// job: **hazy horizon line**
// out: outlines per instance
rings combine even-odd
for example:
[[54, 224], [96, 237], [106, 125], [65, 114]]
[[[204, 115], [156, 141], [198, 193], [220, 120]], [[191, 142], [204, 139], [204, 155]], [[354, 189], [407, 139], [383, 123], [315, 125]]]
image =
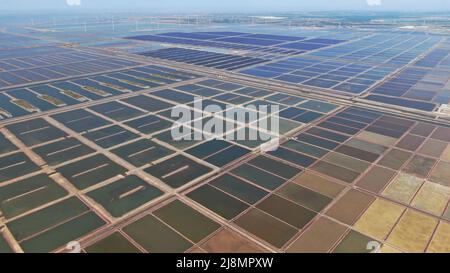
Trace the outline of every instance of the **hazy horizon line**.
[[438, 9], [413, 9], [409, 10], [391, 9], [377, 9], [379, 10], [367, 9], [315, 9], [289, 10], [268, 11], [263, 10], [251, 11], [235, 11], [231, 10], [227, 11], [217, 11], [213, 10], [209, 11], [203, 10], [194, 11], [196, 10], [182, 12], [178, 11], [160, 10], [162, 11], [147, 11], [141, 8], [126, 9], [116, 8], [105, 9], [93, 8], [81, 8], [77, 7], [75, 8], [71, 7], [71, 8], [38, 9], [26, 9], [22, 8], [16, 9], [6, 9], [0, 8], [0, 12], [12, 12], [17, 13], [36, 12], [40, 13], [49, 12], [65, 12], [69, 13], [78, 12], [133, 12], [138, 13], [161, 14], [175, 13], [178, 14], [206, 13], [213, 14], [259, 14], [263, 13], [268, 14], [296, 14], [316, 12], [318, 13], [323, 12], [351, 12], [380, 13], [387, 13], [391, 12], [400, 13], [446, 13], [450, 11], [450, 8], [446, 10]]

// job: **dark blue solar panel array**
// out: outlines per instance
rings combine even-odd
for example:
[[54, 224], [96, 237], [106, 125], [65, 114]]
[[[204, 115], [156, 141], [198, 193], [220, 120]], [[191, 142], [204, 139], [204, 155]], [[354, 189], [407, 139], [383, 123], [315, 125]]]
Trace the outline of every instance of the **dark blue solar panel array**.
[[450, 79], [450, 45], [447, 41], [415, 62], [413, 66], [407, 68], [386, 81], [370, 90], [370, 94], [365, 98], [372, 101], [386, 103], [404, 107], [427, 111], [433, 111], [441, 104], [448, 104], [450, 101], [450, 86], [448, 83]]
[[390, 34], [378, 34], [358, 40], [317, 51], [306, 54], [314, 57], [337, 58], [349, 61], [357, 61], [378, 64], [387, 64], [395, 66], [402, 66], [409, 63], [432, 47], [442, 39], [436, 36], [420, 35]]
[[181, 48], [166, 48], [158, 50], [147, 52], [139, 53], [142, 55], [149, 57], [157, 58], [197, 65], [219, 69], [232, 70], [258, 64], [267, 61], [267, 60], [259, 58], [239, 56], [235, 55], [204, 51]]
[[165, 33], [154, 35], [148, 35], [129, 37], [127, 39], [133, 39], [147, 41], [166, 43], [190, 45], [197, 46], [223, 48], [239, 50], [246, 50], [285, 55], [300, 54], [312, 50], [344, 42], [343, 40], [325, 39], [308, 39], [304, 37], [297, 37], [280, 35], [264, 34], [254, 34], [234, 32], [196, 32], [190, 33], [176, 32]]
[[[244, 74], [262, 78], [266, 78], [316, 88], [326, 89], [350, 95], [361, 95], [383, 79], [412, 61], [438, 42], [440, 38], [423, 35], [391, 35], [381, 34], [375, 35], [351, 42], [319, 50], [303, 55], [265, 64], [239, 71]], [[319, 38], [307, 40], [308, 42], [338, 44], [337, 40]], [[291, 43], [292, 46], [303, 47], [303, 41]], [[282, 46], [289, 46], [289, 43]]]
[[[148, 41], [200, 46], [256, 51], [273, 54], [299, 54], [336, 44], [344, 42], [343, 40], [327, 39], [308, 39], [304, 37], [298, 37], [269, 34], [254, 34], [234, 32], [195, 32], [191, 33], [177, 32], [171, 33], [164, 33], [156, 35], [149, 35], [130, 37], [130, 39], [135, 39]], [[169, 48], [153, 51], [147, 51], [138, 54], [150, 57], [163, 59], [226, 70], [235, 70], [263, 63], [278, 58], [277, 55], [251, 56], [244, 56], [231, 54], [180, 48]]]
[[337, 91], [355, 94], [359, 94], [365, 91], [370, 86], [393, 72], [396, 68], [392, 67], [375, 66], [357, 62], [350, 63], [336, 60], [328, 61], [321, 59], [315, 59], [307, 57], [295, 57], [273, 63], [271, 63], [240, 71], [241, 73], [257, 77], [274, 79], [285, 82], [320, 88], [328, 88]]

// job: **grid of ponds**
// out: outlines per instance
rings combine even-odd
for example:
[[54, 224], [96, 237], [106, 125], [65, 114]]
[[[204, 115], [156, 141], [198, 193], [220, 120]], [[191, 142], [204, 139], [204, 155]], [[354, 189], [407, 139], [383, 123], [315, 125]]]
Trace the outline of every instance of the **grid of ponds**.
[[6, 119], [27, 115], [36, 112], [44, 112], [58, 108], [106, 98], [117, 95], [124, 94], [175, 83], [186, 80], [194, 79], [200, 76], [194, 74], [157, 66], [149, 65], [151, 66], [142, 66], [110, 73], [93, 76], [85, 77], [72, 78], [68, 80], [51, 82], [46, 84], [39, 84], [28, 86], [18, 89], [8, 89], [0, 93], [0, 119]]
[[368, 89], [414, 60], [441, 41], [442, 37], [433, 37], [422, 35], [377, 34], [344, 44], [312, 52], [300, 57], [293, 57], [239, 71], [244, 74], [262, 78], [272, 79], [304, 86], [323, 89], [332, 92], [350, 95], [359, 95], [365, 93]]
[[[146, 56], [224, 70], [235, 70], [239, 73], [253, 77], [273, 80], [336, 95], [361, 98], [367, 101], [427, 112], [433, 112], [450, 101], [448, 68], [450, 59], [449, 42], [445, 37], [415, 33], [395, 32], [356, 36], [349, 40], [341, 40], [324, 36], [313, 38], [268, 34], [252, 34], [240, 32], [176, 32], [132, 37], [129, 39], [201, 47], [206, 50], [179, 48], [166, 48], [138, 53]], [[232, 43], [231, 50], [246, 52], [237, 54], [230, 51], [226, 53], [211, 51], [207, 48], [229, 48]], [[282, 49], [298, 50], [296, 52], [269, 52], [268, 49]], [[247, 52], [259, 52], [258, 56]]]
[[[450, 128], [366, 110], [216, 80], [208, 79], [164, 90], [153, 91], [117, 100], [10, 124], [0, 129], [2, 140], [0, 147], [0, 210], [3, 218], [1, 230], [0, 250], [33, 252], [64, 251], [67, 243], [79, 239], [85, 252], [315, 252], [367, 252], [367, 242], [378, 241], [385, 252], [431, 252], [448, 251], [450, 176]], [[233, 122], [206, 109], [194, 109], [192, 102], [196, 95], [202, 97], [204, 105], [231, 105], [235, 108], [251, 105], [278, 104], [280, 120], [280, 147], [274, 151], [263, 151], [259, 146], [267, 140], [242, 141], [221, 138], [257, 127], [246, 119], [222, 132], [213, 132], [201, 140], [173, 140], [171, 133], [174, 122], [183, 124], [189, 134], [195, 134], [194, 121], [183, 122], [171, 114], [172, 107], [178, 105], [200, 113], [199, 120], [228, 124]]]
[[0, 40], [2, 40], [2, 44], [0, 46], [0, 50], [4, 50], [20, 48], [28, 47], [43, 46], [47, 46], [55, 44], [55, 43], [48, 41], [25, 36], [21, 36], [8, 33], [0, 33]]
[[[206, 79], [188, 72], [86, 52], [27, 37], [0, 33], [0, 62], [0, 118], [6, 119], [42, 112], [41, 116], [0, 124], [0, 252], [65, 252], [68, 241], [80, 241], [83, 252], [192, 252], [370, 252], [368, 242], [379, 242], [382, 252], [450, 252], [450, 127], [345, 105], [213, 79]], [[235, 71], [251, 76], [316, 88], [333, 93], [430, 112], [449, 102], [450, 40], [438, 36], [396, 31], [370, 35], [348, 32], [300, 31], [298, 35], [270, 34], [252, 34], [247, 31], [175, 32], [129, 37], [134, 40], [192, 46], [198, 49], [169, 48], [145, 53], [154, 57]], [[258, 125], [274, 116], [279, 117], [279, 147], [273, 151], [263, 149], [273, 135], [270, 125], [265, 130]], [[254, 107], [255, 121], [247, 117], [236, 122], [227, 113], [238, 113], [247, 106]], [[185, 121], [173, 114], [174, 109], [191, 112], [194, 120]], [[173, 139], [173, 124], [182, 125], [184, 140]], [[261, 118], [259, 106], [277, 106], [267, 117]], [[237, 135], [248, 136], [256, 131], [259, 137], [254, 140], [238, 140]], [[214, 124], [210, 133], [200, 132], [198, 125]], [[32, 83], [57, 79], [68, 76], [72, 78], [41, 84]], [[44, 112], [72, 105], [70, 110]], [[17, 84], [29, 84], [22, 88], [7, 88]], [[200, 98], [202, 102], [201, 109], [193, 102]], [[68, 39], [91, 40], [81, 36]], [[225, 49], [216, 52], [210, 48]], [[100, 73], [112, 69], [119, 71]]]
[[236, 50], [241, 50], [261, 52], [285, 55], [300, 54], [308, 51], [326, 47], [345, 42], [345, 40], [341, 40], [335, 39], [298, 37], [285, 35], [264, 34], [246, 33], [229, 31], [217, 32], [180, 32], [162, 33], [154, 35], [146, 35], [127, 37], [129, 39], [153, 42], [176, 44], [195, 46], [221, 48]]
[[386, 81], [370, 90], [368, 95], [365, 98], [369, 100], [391, 104], [403, 107], [411, 108], [428, 111], [433, 111], [442, 104], [449, 104], [450, 100], [450, 87], [449, 83], [450, 59], [450, 43], [448, 40], [443, 43], [415, 62], [413, 66], [407, 68]]
[[[175, 32], [171, 33], [164, 33], [156, 35], [148, 35], [129, 37], [127, 39], [192, 46], [205, 48], [206, 50], [179, 48], [166, 48], [142, 52], [138, 54], [150, 57], [169, 60], [219, 69], [232, 70], [241, 69], [249, 66], [253, 66], [289, 55], [295, 55], [327, 47], [345, 42], [345, 40], [318, 38], [297, 37], [291, 36], [268, 34], [256, 34], [236, 32], [195, 32], [191, 33], [183, 32]], [[207, 51], [212, 48], [227, 49], [227, 53]], [[242, 52], [236, 55], [236, 51]]]
[[105, 71], [114, 70], [138, 65], [138, 62], [123, 59], [94, 53], [85, 52], [68, 48], [53, 46], [39, 46], [41, 47], [19, 48], [6, 49], [0, 51], [0, 88], [6, 88], [18, 85], [22, 85], [46, 81], [55, 80], [68, 77], [78, 76]]
[[[0, 164], [0, 209], [8, 235], [5, 240], [9, 246], [12, 239], [24, 252], [43, 252], [64, 250], [65, 244], [75, 239], [87, 238], [113, 224], [125, 222], [130, 216], [171, 198], [171, 190], [181, 192], [239, 160], [258, 152], [261, 144], [268, 140], [240, 141], [221, 139], [227, 135], [258, 127], [249, 120], [237, 123], [224, 132], [213, 132], [198, 140], [174, 140], [171, 134], [172, 127], [179, 117], [170, 115], [171, 108], [179, 104], [201, 113], [202, 109], [194, 109], [192, 103], [196, 95], [203, 97], [205, 104], [230, 105], [237, 108], [247, 105], [276, 104], [280, 108], [282, 133], [288, 135], [329, 113], [339, 109], [337, 105], [215, 80], [197, 80], [196, 84], [186, 84], [172, 89], [153, 91], [91, 106], [8, 124], [1, 129]], [[126, 226], [90, 247], [86, 247], [86, 251], [93, 251], [110, 240], [123, 241], [123, 236], [131, 240], [134, 251], [192, 251], [196, 249], [226, 250], [237, 247], [242, 250], [264, 251], [263, 247], [256, 245], [229, 227], [223, 227], [186, 204], [176, 201], [171, 209], [167, 208], [167, 215], [155, 213]], [[140, 238], [139, 228], [158, 228], [168, 225], [160, 236], [174, 236], [174, 244], [158, 244], [157, 238]], [[173, 218], [176, 210], [186, 211], [186, 221], [205, 226], [205, 231], [182, 225]], [[229, 124], [234, 123], [205, 109], [199, 119]], [[193, 123], [187, 122], [184, 126], [190, 133], [196, 130]], [[230, 244], [218, 245], [221, 238], [230, 238]], [[284, 114], [287, 109], [290, 114], [295, 109], [295, 115]], [[231, 110], [223, 107], [224, 112]]]
[[448, 237], [450, 214], [450, 193], [449, 176], [450, 128], [350, 107], [343, 109], [299, 133], [282, 144], [276, 151], [256, 155], [244, 163], [186, 192], [187, 197], [223, 218], [232, 225], [262, 240], [279, 251], [294, 252], [368, 252], [367, 243], [373, 241], [381, 243], [381, 252], [448, 252]]
[[152, 51], [143, 52], [137, 54], [149, 57], [163, 59], [190, 64], [197, 65], [219, 69], [233, 70], [262, 63], [267, 61], [266, 59], [228, 54], [214, 52], [210, 52], [190, 49], [178, 48], [165, 48]]

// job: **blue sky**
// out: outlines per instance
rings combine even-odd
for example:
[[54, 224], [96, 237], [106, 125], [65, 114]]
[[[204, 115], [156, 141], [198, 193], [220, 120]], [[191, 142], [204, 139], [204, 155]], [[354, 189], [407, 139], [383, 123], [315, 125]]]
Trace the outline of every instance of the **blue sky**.
[[[124, 1], [120, 0], [1, 0], [0, 9], [15, 10], [34, 10], [57, 9], [77, 10], [82, 9], [99, 9], [106, 10], [117, 9], [138, 10], [160, 12], [217, 12], [221, 11], [225, 12], [278, 11], [326, 10], [400, 10], [404, 11], [423, 10], [434, 10], [439, 11], [446, 10], [450, 10], [450, 0], [128, 0]], [[81, 1], [81, 6], [75, 7], [67, 5], [66, 1]], [[379, 6], [369, 6], [366, 1], [380, 1], [383, 3]]]

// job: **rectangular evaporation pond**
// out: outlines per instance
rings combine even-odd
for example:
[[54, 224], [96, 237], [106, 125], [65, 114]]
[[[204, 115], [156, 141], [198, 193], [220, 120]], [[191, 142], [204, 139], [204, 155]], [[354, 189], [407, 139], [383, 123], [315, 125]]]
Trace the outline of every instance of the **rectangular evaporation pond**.
[[30, 87], [29, 89], [37, 93], [42, 95], [46, 95], [56, 99], [57, 100], [62, 102], [67, 105], [73, 105], [81, 102], [61, 93], [60, 90], [57, 89], [48, 85], [37, 85], [39, 86]]
[[[287, 119], [280, 118], [278, 126], [279, 126], [279, 133], [281, 134], [285, 134], [295, 129], [299, 128], [302, 124], [296, 121], [287, 120]], [[263, 127], [267, 129], [264, 129], [268, 131], [272, 131], [272, 125], [272, 124], [277, 125], [276, 123], [272, 122], [271, 118], [267, 117], [259, 120], [250, 124], [253, 128], [256, 126], [259, 128], [265, 126], [267, 127]], [[274, 132], [276, 130], [274, 129], [273, 129]]]
[[193, 102], [195, 98], [193, 95], [187, 94], [169, 89], [163, 89], [165, 90], [154, 91], [156, 92], [151, 92], [152, 95], [165, 99], [173, 101], [179, 103], [188, 103]]
[[13, 73], [17, 76], [32, 82], [44, 81], [48, 79], [48, 78], [36, 73], [29, 70], [18, 70]]
[[339, 153], [331, 152], [323, 158], [323, 160], [329, 163], [348, 169], [353, 171], [357, 173], [362, 173], [367, 169], [370, 167], [370, 163], [356, 159], [356, 158], [346, 156]]
[[324, 88], [330, 88], [340, 83], [336, 81], [325, 80], [317, 78], [316, 79], [312, 79], [307, 81], [303, 83], [305, 85], [317, 87]]
[[60, 173], [71, 183], [78, 189], [82, 190], [116, 176], [120, 174], [124, 174], [127, 170], [123, 167], [115, 163], [109, 159], [105, 155], [98, 154], [77, 162], [71, 163], [62, 167], [61, 167], [56, 170]]
[[385, 97], [386, 96], [374, 95], [370, 95], [366, 97], [365, 98], [365, 99], [377, 102], [390, 104], [393, 105], [421, 110], [429, 112], [433, 111], [436, 107], [436, 105], [432, 103], [417, 101], [409, 100], [401, 98]]
[[210, 172], [212, 169], [196, 162], [186, 157], [181, 155], [177, 155], [177, 156], [152, 166], [144, 170], [144, 171], [153, 176], [159, 179], [168, 185], [173, 188], [177, 188], [182, 186], [188, 183], [193, 180], [198, 178]]
[[111, 123], [95, 115], [88, 112], [88, 111], [81, 109], [77, 109], [79, 110], [75, 110], [54, 115], [50, 116], [58, 121], [62, 123], [67, 127], [77, 132], [81, 132], [89, 130], [106, 125]]
[[52, 83], [51, 85], [62, 90], [70, 91], [78, 94], [87, 98], [92, 99], [90, 100], [95, 100], [103, 98], [102, 96], [97, 95], [82, 88], [80, 86], [70, 82], [60, 82], [56, 83]]
[[320, 161], [312, 167], [312, 169], [320, 173], [324, 174], [328, 176], [348, 183], [352, 183], [354, 181], [359, 177], [360, 173], [350, 170], [346, 168], [335, 165], [324, 161]]
[[[226, 139], [240, 139], [244, 140], [234, 140], [234, 142], [241, 145], [251, 149], [255, 149], [259, 148], [262, 144], [266, 143], [276, 137], [271, 135], [264, 132], [258, 131], [256, 129], [248, 127], [245, 127], [232, 131], [225, 136]], [[222, 153], [228, 153], [234, 149], [241, 150], [237, 146], [226, 150]], [[250, 136], [254, 133], [256, 133], [256, 138]], [[215, 156], [217, 158], [222, 152]], [[237, 136], [245, 136], [245, 138], [239, 137]]]
[[331, 122], [336, 124], [339, 125], [357, 129], [363, 129], [368, 125], [365, 123], [361, 123], [356, 121], [352, 121], [347, 119], [343, 119], [338, 117], [329, 117], [327, 120], [327, 122]]
[[269, 190], [273, 190], [277, 188], [284, 183], [286, 179], [274, 175], [262, 169], [253, 166], [248, 164], [244, 164], [232, 170], [231, 173], [232, 173], [242, 178]]
[[75, 138], [68, 138], [32, 149], [37, 154], [43, 159], [50, 165], [54, 166], [59, 164], [96, 152], [93, 149], [83, 144]]
[[70, 81], [72, 82], [79, 85], [84, 89], [88, 90], [89, 92], [89, 89], [98, 90], [99, 90], [110, 95], [118, 95], [123, 94], [123, 93], [117, 90], [99, 84], [99, 83], [92, 80], [85, 78], [87, 79], [78, 79]]
[[198, 75], [179, 70], [169, 68], [152, 65], [144, 67], [140, 67], [142, 72], [143, 71], [147, 71], [149, 73], [164, 75], [173, 77], [178, 80], [185, 80], [199, 78], [200, 76]]
[[259, 168], [287, 179], [290, 179], [298, 174], [302, 171], [302, 169], [288, 165], [276, 160], [263, 156], [259, 156], [247, 162], [247, 164], [249, 164]]
[[290, 107], [286, 109], [281, 111], [278, 116], [289, 119], [293, 119], [306, 113], [308, 113], [308, 111], [301, 109], [293, 107]]
[[184, 79], [184, 77], [179, 77], [181, 76], [174, 77], [173, 74], [162, 72], [159, 70], [152, 69], [148, 67], [139, 67], [129, 71], [139, 71], [145, 73], [146, 73], [145, 78], [147, 80], [149, 80], [157, 83], [161, 85], [167, 84], [171, 84], [182, 79]]
[[295, 140], [310, 144], [316, 146], [329, 150], [332, 150], [341, 144], [335, 142], [316, 137], [311, 135], [305, 134], [301, 134], [297, 136]]
[[25, 84], [29, 82], [29, 81], [24, 79], [24, 78], [19, 77], [14, 74], [7, 72], [0, 72], [0, 79], [8, 84], [8, 86], [15, 85]]
[[163, 195], [163, 192], [157, 188], [149, 184], [137, 176], [127, 176], [127, 177], [87, 193], [87, 195], [102, 206], [114, 217], [118, 218], [132, 211], [162, 195]]
[[173, 153], [173, 151], [168, 149], [150, 140], [146, 139], [142, 139], [135, 142], [116, 148], [112, 152], [137, 167], [140, 167], [160, 159]]
[[144, 117], [135, 119], [124, 123], [124, 124], [137, 130], [142, 133], [147, 134], [151, 134], [171, 127], [173, 123], [169, 121], [167, 121], [159, 117], [153, 115], [149, 115]]
[[100, 240], [89, 246], [84, 249], [87, 253], [140, 253], [141, 251], [127, 239], [122, 235], [118, 232], [116, 232]]
[[201, 144], [188, 150], [187, 153], [188, 153], [199, 158], [204, 158], [218, 152], [231, 146], [232, 144], [222, 140], [220, 140], [215, 139]]
[[12, 99], [4, 94], [0, 93], [0, 108], [1, 108], [9, 113], [14, 117], [16, 117], [26, 115], [30, 113], [21, 107], [16, 104], [11, 102], [13, 100]]
[[232, 219], [241, 213], [249, 207], [247, 204], [231, 196], [216, 188], [207, 184], [202, 186], [187, 194], [188, 197], [205, 207], [219, 215], [224, 218], [228, 220]]
[[360, 94], [364, 91], [368, 89], [370, 87], [367, 85], [355, 84], [347, 83], [343, 83], [333, 88], [334, 90], [341, 91], [354, 94]]
[[206, 97], [211, 97], [220, 94], [222, 94], [222, 92], [212, 88], [204, 87], [197, 85], [189, 84], [187, 85], [176, 87], [177, 90], [179, 90], [193, 94], [197, 96]]
[[250, 101], [254, 99], [246, 96], [239, 95], [234, 93], [225, 93], [214, 97], [212, 98], [231, 104], [242, 104], [250, 102]]
[[201, 140], [195, 140], [195, 136], [193, 130], [186, 133], [186, 134], [182, 136], [187, 138], [185, 139], [177, 139], [173, 138], [172, 131], [173, 130], [169, 130], [162, 132], [154, 136], [155, 138], [168, 144], [178, 149], [184, 150], [201, 142]]
[[253, 76], [264, 78], [273, 78], [282, 75], [282, 73], [280, 72], [275, 72], [260, 70], [256, 68], [252, 68], [238, 72], [240, 73]]
[[92, 212], [85, 204], [75, 197], [70, 198], [8, 223], [7, 226], [24, 251], [32, 253], [43, 253], [53, 251], [65, 245], [69, 242], [77, 239], [99, 228], [105, 224], [105, 221]]
[[258, 209], [253, 209], [248, 212], [242, 216], [235, 220], [235, 225], [236, 224], [245, 230], [253, 234], [274, 246], [278, 248], [282, 248], [298, 231], [297, 229]]
[[188, 238], [195, 243], [197, 243], [219, 228], [220, 228], [220, 225], [189, 206], [178, 200], [176, 200], [156, 210], [153, 214], [179, 232]]
[[159, 86], [160, 85], [150, 81], [147, 81], [141, 78], [139, 79], [133, 76], [127, 74], [129, 73], [126, 72], [122, 72], [124, 73], [116, 73], [108, 74], [109, 77], [111, 77], [121, 80], [130, 84], [135, 85], [139, 87], [151, 88]]
[[296, 228], [301, 229], [303, 228], [315, 217], [316, 213], [297, 204], [281, 197], [277, 195], [273, 194], [267, 198], [257, 205], [257, 208], [285, 222]]
[[367, 236], [355, 231], [351, 230], [346, 236], [336, 247], [333, 251], [333, 253], [370, 253], [370, 249], [366, 248], [370, 242], [374, 242], [377, 243], [377, 241]]
[[122, 121], [137, 117], [142, 115], [146, 113], [144, 112], [136, 109], [125, 105], [120, 103], [116, 101], [112, 101], [114, 102], [110, 102], [90, 107], [88, 108], [105, 116], [115, 120], [118, 121]]
[[302, 167], [308, 167], [314, 163], [317, 159], [298, 153], [282, 147], [279, 147], [278, 149], [272, 152], [269, 152], [269, 154], [275, 157], [279, 158], [288, 162], [293, 163]]
[[18, 150], [18, 148], [7, 139], [4, 135], [0, 133], [0, 155], [3, 154], [11, 152]]
[[280, 76], [274, 79], [290, 83], [300, 83], [305, 81], [309, 79], [308, 77], [298, 76], [290, 74], [285, 74]]
[[138, 95], [140, 96], [130, 97], [132, 98], [123, 99], [123, 101], [132, 105], [150, 112], [155, 112], [169, 108], [175, 106], [173, 105], [157, 99], [142, 95]]
[[267, 100], [276, 102], [288, 105], [295, 105], [301, 102], [305, 101], [305, 99], [300, 97], [292, 96], [284, 94], [278, 93], [277, 93], [265, 98]]
[[7, 92], [10, 96], [15, 98], [18, 99], [24, 100], [42, 111], [46, 111], [51, 110], [57, 108], [57, 106], [39, 98], [37, 94], [31, 92], [25, 89], [19, 89], [21, 90], [17, 90], [7, 91]]
[[[122, 90], [139, 91], [143, 89], [143, 88], [135, 86], [135, 85], [128, 84], [124, 82], [110, 77], [104, 76], [94, 76], [90, 78], [101, 83], [107, 86], [109, 85], [113, 85], [115, 90], [116, 89]], [[117, 89], [116, 87], [117, 85]]]
[[165, 224], [153, 216], [151, 215], [147, 215], [142, 218], [124, 227], [123, 231], [146, 250], [151, 253], [180, 253], [189, 249], [193, 244], [185, 239]]
[[301, 186], [294, 183], [289, 183], [281, 187], [277, 192], [277, 194], [287, 199], [304, 207], [312, 210], [316, 212], [319, 212], [325, 208], [332, 200], [332, 199], [326, 196], [309, 189]]
[[63, 197], [67, 195], [68, 192], [45, 174], [42, 174], [0, 187], [0, 210], [4, 217], [8, 219], [19, 215]]
[[[223, 84], [225, 82], [214, 79], [207, 79], [196, 83], [197, 84], [188, 84], [177, 87], [177, 89], [189, 92], [200, 89], [206, 87], [215, 87], [215, 86]], [[212, 89], [210, 90], [214, 90], [216, 89]]]
[[209, 184], [249, 204], [254, 204], [266, 196], [268, 192], [245, 181], [229, 174], [225, 174], [209, 182]]
[[139, 137], [138, 135], [131, 132], [122, 127], [117, 125], [113, 125], [108, 127], [93, 131], [83, 134], [84, 137], [92, 141], [103, 148], [109, 148], [129, 141], [135, 139]]
[[[217, 106], [221, 108], [219, 109], [225, 110], [227, 106], [228, 105], [215, 100], [205, 99], [202, 100], [201, 110], [208, 113], [211, 113], [215, 110], [209, 109], [210, 111], [207, 111], [208, 109], [206, 109], [213, 106], [214, 109], [218, 107]], [[194, 108], [194, 103], [190, 103], [192, 104], [188, 104], [188, 106]], [[195, 109], [196, 111], [200, 111], [200, 107], [196, 107]]]
[[328, 150], [322, 149], [318, 147], [314, 146], [308, 144], [293, 140], [290, 140], [282, 144], [282, 147], [290, 149], [300, 153], [303, 154], [317, 158], [320, 158], [329, 152]]
[[354, 140], [350, 140], [344, 145], [336, 149], [337, 152], [369, 162], [373, 162], [377, 160], [384, 152], [387, 148], [383, 146], [369, 143], [369, 142]]
[[332, 104], [324, 102], [309, 100], [297, 106], [306, 109], [323, 113], [328, 113], [338, 108], [339, 106]]
[[41, 169], [33, 162], [23, 153], [19, 152], [0, 158], [0, 183], [34, 172]]
[[17, 70], [19, 67], [13, 65], [7, 62], [1, 61], [0, 62], [0, 69], [3, 71], [13, 70]]
[[[355, 135], [360, 132], [360, 129], [356, 129], [354, 128], [348, 127], [334, 123], [330, 122], [326, 120], [318, 124], [317, 126], [322, 128], [331, 130], [346, 134], [351, 135]], [[337, 120], [335, 119], [334, 119], [335, 121]]]
[[[230, 145], [224, 148], [221, 148], [217, 151], [211, 150], [212, 153], [202, 158], [205, 161], [216, 166], [220, 167], [224, 166], [237, 159], [249, 153], [251, 151], [244, 148], [235, 145], [229, 144]], [[201, 144], [187, 151], [187, 153], [194, 154], [199, 152], [194, 151], [204, 150], [208, 150], [209, 146], [210, 146], [208, 141], [207, 143]], [[219, 145], [212, 145], [215, 146], [222, 146], [222, 144], [214, 142], [214, 139], [212, 142]]]
[[216, 85], [213, 87], [224, 91], [233, 91], [242, 88], [243, 86], [238, 84], [227, 82], [223, 82], [223, 83]]
[[58, 129], [43, 119], [39, 118], [23, 122], [15, 123], [10, 125], [4, 126], [26, 145], [28, 146], [32, 146], [65, 137], [66, 135], [64, 132]]
[[317, 127], [314, 127], [306, 131], [309, 134], [317, 136], [330, 140], [338, 142], [344, 142], [350, 138], [350, 137], [345, 135], [333, 132], [326, 130], [321, 129]]

